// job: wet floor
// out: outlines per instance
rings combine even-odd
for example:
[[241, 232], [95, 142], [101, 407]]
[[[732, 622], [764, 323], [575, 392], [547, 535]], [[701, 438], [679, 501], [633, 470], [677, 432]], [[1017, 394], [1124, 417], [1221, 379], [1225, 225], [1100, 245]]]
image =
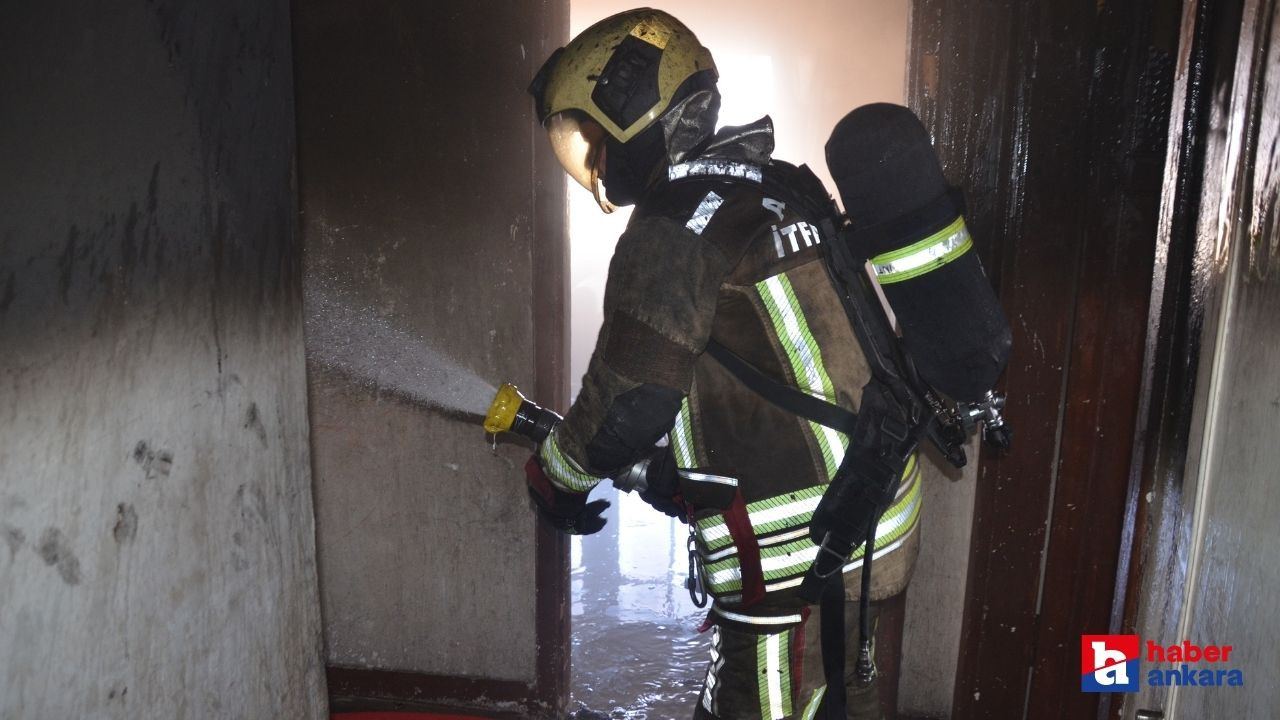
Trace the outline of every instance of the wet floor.
[[610, 493], [609, 525], [596, 535], [574, 540], [572, 557], [573, 641], [571, 706], [575, 720], [603, 719], [668, 720], [691, 717], [700, 691], [708, 650], [708, 636], [697, 632], [706, 614], [694, 606], [683, 585], [687, 570], [686, 542], [688, 526], [653, 510], [634, 495], [619, 494], [604, 486], [597, 491], [600, 496]]

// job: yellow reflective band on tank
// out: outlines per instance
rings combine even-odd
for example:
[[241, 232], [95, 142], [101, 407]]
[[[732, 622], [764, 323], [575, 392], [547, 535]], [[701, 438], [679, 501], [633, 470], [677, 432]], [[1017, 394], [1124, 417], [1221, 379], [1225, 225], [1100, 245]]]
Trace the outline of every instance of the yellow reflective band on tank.
[[[922, 503], [922, 487], [918, 463], [913, 456], [904, 472], [905, 477], [898, 497], [881, 517], [877, 526], [874, 556], [878, 559], [902, 546], [903, 541], [917, 526]], [[806, 534], [790, 542], [769, 543], [777, 538], [760, 538], [760, 563], [766, 592], [797, 586], [817, 555], [818, 549]], [[716, 597], [742, 589], [740, 563], [734, 549], [730, 547], [730, 555], [722, 560], [707, 563], [704, 568], [709, 589]], [[861, 567], [866, 548], [864, 543], [855, 550], [845, 568], [845, 572]], [[816, 499], [809, 498], [813, 505], [797, 524], [807, 525], [821, 495], [820, 491]], [[797, 501], [781, 507], [792, 508], [804, 501]], [[699, 532], [701, 538], [707, 531], [700, 523]], [[808, 490], [824, 490], [825, 485]], [[714, 530], [719, 526], [709, 525], [709, 529]], [[730, 538], [723, 545], [733, 544]], [[708, 544], [703, 544], [709, 550], [714, 549]]]
[[553, 431], [539, 447], [538, 452], [542, 467], [553, 484], [573, 492], [588, 492], [602, 480], [585, 472], [570, 458], [561, 451], [557, 439], [557, 433]]
[[[821, 351], [811, 332], [793, 287], [786, 274], [782, 273], [757, 283], [756, 289], [771, 319], [776, 335], [788, 358], [798, 388], [816, 398], [832, 403], [837, 402], [833, 384], [823, 364]], [[828, 480], [834, 476], [848, 447], [848, 436], [809, 420], [808, 425], [815, 438], [823, 459]]]
[[792, 629], [781, 632], [757, 636], [757, 672], [760, 707], [760, 717], [770, 720], [780, 720], [792, 714], [791, 687], [789, 650], [791, 643]]
[[681, 408], [669, 436], [669, 440], [678, 468], [694, 468], [698, 466], [694, 443], [694, 435], [689, 399], [687, 395], [682, 401]]
[[923, 275], [951, 262], [972, 248], [972, 241], [965, 225], [963, 216], [958, 216], [955, 221], [943, 229], [912, 245], [871, 258], [871, 263], [878, 282], [882, 285], [904, 281]]

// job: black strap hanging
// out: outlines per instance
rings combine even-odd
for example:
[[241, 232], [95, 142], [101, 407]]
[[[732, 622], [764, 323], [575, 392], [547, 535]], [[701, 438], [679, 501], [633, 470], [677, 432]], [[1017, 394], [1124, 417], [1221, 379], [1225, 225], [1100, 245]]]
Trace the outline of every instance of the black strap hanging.
[[825, 584], [819, 604], [820, 612], [820, 634], [823, 668], [826, 685], [818, 716], [832, 720], [846, 720], [847, 695], [844, 683], [845, 653], [844, 581], [842, 572]]
[[748, 388], [780, 408], [794, 414], [848, 435], [852, 433], [857, 421], [857, 415], [846, 409], [808, 394], [796, 388], [782, 383], [770, 377], [714, 339], [710, 339], [706, 349], [721, 365]]
[[[817, 716], [831, 720], [845, 720], [847, 711], [847, 689], [844, 682], [847, 638], [844, 610], [844, 580], [842, 571], [826, 582], [820, 601], [820, 636], [826, 689]], [[859, 653], [854, 675], [860, 683], [868, 683], [874, 680], [878, 673], [872, 652], [873, 642], [870, 615], [870, 592], [876, 530], [882, 511], [878, 511], [865, 542], [864, 557], [861, 573], [859, 608]]]

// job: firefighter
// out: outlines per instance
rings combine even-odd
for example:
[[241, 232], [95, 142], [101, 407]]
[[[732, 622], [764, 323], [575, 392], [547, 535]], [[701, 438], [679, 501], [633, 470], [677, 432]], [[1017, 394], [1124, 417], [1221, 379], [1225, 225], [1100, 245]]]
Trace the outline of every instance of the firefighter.
[[[611, 259], [604, 299], [604, 320], [579, 396], [526, 466], [531, 497], [542, 517], [563, 532], [585, 534], [600, 530], [605, 502], [587, 497], [600, 481], [648, 459], [646, 500], [669, 514], [688, 519], [695, 542], [699, 581], [711, 597], [711, 658], [694, 718], [814, 718], [825, 694], [816, 609], [799, 600], [795, 591], [817, 552], [806, 531], [814, 509], [848, 448], [847, 435], [782, 409], [746, 384], [707, 349], [714, 344], [772, 379], [856, 413], [869, 368], [820, 255], [824, 237], [810, 209], [831, 202], [825, 190], [791, 165], [772, 159], [773, 129], [768, 116], [748, 125], [715, 129], [720, 99], [713, 57], [688, 28], [667, 13], [643, 8], [605, 18], [549, 57], [530, 88], [539, 118], [565, 171], [592, 194], [604, 212], [632, 204], [635, 209]], [[882, 601], [905, 590], [918, 552], [921, 487], [918, 463], [912, 458], [876, 530], [871, 600]], [[849, 678], [848, 718], [881, 718], [875, 682]], [[861, 568], [865, 545], [850, 557], [845, 573]], [[860, 583], [848, 582], [845, 600], [858, 600]]]

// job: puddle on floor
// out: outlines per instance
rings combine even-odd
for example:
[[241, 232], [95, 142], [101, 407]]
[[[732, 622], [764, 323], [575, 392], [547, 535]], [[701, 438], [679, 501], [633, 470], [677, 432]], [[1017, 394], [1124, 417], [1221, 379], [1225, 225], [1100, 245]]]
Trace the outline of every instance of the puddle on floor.
[[608, 526], [596, 535], [574, 539], [572, 559], [573, 633], [571, 716], [574, 720], [672, 720], [690, 718], [700, 693], [708, 655], [708, 635], [696, 633], [707, 612], [694, 606], [683, 585], [687, 572], [686, 525], [656, 512], [634, 495], [613, 494]]

